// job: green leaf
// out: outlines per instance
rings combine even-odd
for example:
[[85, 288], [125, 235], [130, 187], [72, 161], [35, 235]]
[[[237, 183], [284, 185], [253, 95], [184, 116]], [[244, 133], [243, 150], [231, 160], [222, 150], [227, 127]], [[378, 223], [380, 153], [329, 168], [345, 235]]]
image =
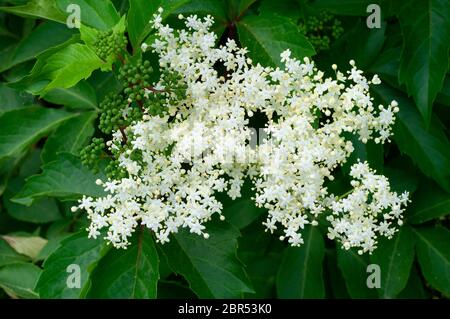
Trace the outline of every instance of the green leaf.
[[420, 175], [416, 168], [408, 157], [400, 156], [390, 161], [384, 168], [383, 174], [389, 179], [391, 189], [398, 193], [402, 193], [408, 191], [411, 195], [418, 189]]
[[253, 196], [252, 185], [250, 181], [246, 180], [241, 190], [241, 197], [233, 200], [225, 194], [220, 194], [219, 200], [220, 200], [223, 206], [223, 215], [229, 223], [239, 229], [243, 229], [255, 221], [261, 215], [266, 212], [266, 209], [257, 207], [254, 202], [251, 198]]
[[218, 0], [220, 1], [214, 0], [191, 0], [176, 9], [174, 13], [180, 13], [189, 15], [190, 14], [206, 15], [208, 14], [212, 16], [222, 24], [225, 25], [227, 22], [227, 5], [226, 1]]
[[33, 102], [33, 97], [30, 95], [24, 92], [10, 88], [3, 83], [0, 83], [0, 96], [2, 97], [2, 101], [0, 104], [0, 114], [13, 109], [25, 107]]
[[350, 32], [348, 35], [348, 49], [352, 57], [356, 62], [359, 68], [364, 70], [372, 65], [373, 62], [380, 52], [383, 47], [386, 37], [385, 33], [386, 31], [386, 23], [382, 23], [380, 28], [369, 29], [364, 21], [360, 21]]
[[450, 214], [450, 194], [441, 189], [440, 187], [431, 181], [426, 180], [421, 183], [417, 192], [413, 194], [412, 202], [407, 210], [407, 221], [413, 224], [419, 224]]
[[432, 118], [430, 129], [427, 130], [421, 119], [420, 115], [410, 101], [404, 95], [393, 89], [383, 85], [378, 85], [373, 89], [385, 105], [394, 100], [398, 101], [400, 111], [397, 115], [394, 127], [394, 138], [401, 152], [407, 154], [426, 176], [433, 178], [443, 189], [450, 191], [450, 143], [446, 136], [442, 125], [436, 117]]
[[39, 297], [35, 290], [36, 283], [41, 273], [41, 269], [38, 267], [30, 263], [18, 263], [9, 265], [8, 265], [0, 269], [0, 287], [4, 289], [10, 296], [15, 298], [20, 297], [30, 299], [34, 299]]
[[[85, 296], [91, 280], [91, 274], [98, 262], [105, 254], [109, 248], [101, 238], [93, 239], [88, 238], [87, 232], [82, 231], [71, 236], [61, 241], [60, 247], [48, 257], [43, 266], [43, 271], [37, 284], [36, 289], [39, 293], [41, 298], [69, 299], [76, 298], [81, 298]], [[79, 267], [80, 273], [80, 288], [78, 288], [67, 285], [70, 280], [69, 276], [77, 274], [69, 268], [72, 264]]]
[[47, 163], [56, 160], [59, 152], [68, 152], [77, 155], [80, 150], [85, 146], [92, 136], [94, 132], [94, 121], [97, 115], [95, 112], [88, 112], [80, 114], [81, 115], [69, 119], [58, 127], [52, 135], [47, 140], [42, 151], [41, 156], [44, 163]]
[[377, 291], [381, 298], [394, 298], [404, 289], [407, 284], [412, 265], [414, 258], [414, 238], [409, 226], [403, 226], [399, 231], [392, 239], [383, 238], [379, 243], [377, 248], [372, 255], [371, 258], [371, 262], [380, 266], [381, 276], [381, 287]]
[[64, 25], [50, 21], [41, 24], [34, 30], [27, 37], [20, 41], [15, 49], [13, 54], [11, 54], [9, 61], [0, 67], [0, 71], [3, 71], [23, 62], [31, 60], [41, 53], [50, 48], [60, 44], [66, 41], [74, 34], [73, 30]]
[[56, 221], [62, 218], [57, 204], [55, 200], [50, 198], [42, 198], [36, 201], [29, 207], [11, 202], [11, 198], [18, 193], [25, 183], [24, 179], [21, 177], [14, 177], [9, 182], [3, 198], [3, 204], [10, 216], [18, 220], [28, 222], [41, 224]]
[[417, 251], [419, 263], [424, 277], [431, 286], [444, 294], [445, 296], [450, 297], [450, 232], [443, 227], [437, 226], [438, 227], [414, 228], [415, 233], [417, 240]]
[[369, 257], [366, 255], [360, 255], [353, 250], [345, 250], [341, 248], [337, 248], [337, 261], [340, 269], [345, 280], [346, 286], [351, 298], [358, 299], [371, 299], [377, 297], [376, 289], [369, 289], [367, 285], [367, 279], [369, 275], [367, 271], [367, 267], [369, 264]]
[[160, 280], [158, 283], [158, 294], [157, 298], [160, 299], [195, 299], [196, 297], [194, 293], [188, 288], [176, 281], [164, 281]]
[[404, 3], [399, 13], [399, 17], [404, 38], [404, 42], [399, 73], [399, 79], [400, 83], [405, 83], [408, 91], [413, 97], [427, 127], [431, 120], [432, 108], [433, 102], [441, 89], [443, 84], [444, 78], [449, 66], [450, 32], [450, 2], [447, 0], [412, 0]]
[[61, 110], [38, 107], [29, 107], [9, 111], [0, 115], [0, 159], [8, 157], [12, 157], [20, 153], [56, 127], [65, 120], [74, 115]]
[[321, 232], [315, 227], [309, 226], [303, 231], [304, 244], [300, 247], [289, 247], [285, 250], [278, 274], [277, 279], [277, 293], [279, 298], [325, 298], [325, 291], [323, 277], [324, 241]]
[[130, 0], [130, 8], [128, 12], [127, 23], [130, 41], [135, 51], [140, 45], [144, 39], [148, 36], [151, 31], [151, 25], [149, 21], [153, 19], [153, 15], [157, 13], [159, 6], [164, 9], [162, 16], [166, 17], [187, 2], [189, 0], [175, 0], [165, 1], [157, 0], [153, 1], [141, 0]]
[[249, 293], [253, 292], [246, 274], [241, 264], [236, 256], [237, 240], [240, 232], [230, 225], [224, 222], [216, 223], [207, 224], [207, 229], [210, 236], [207, 240], [197, 234], [190, 234], [188, 231], [184, 230], [172, 237], [169, 243], [164, 244], [162, 248], [168, 261], [174, 272], [181, 274], [189, 283], [192, 290], [196, 293], [199, 298], [241, 298], [243, 293]]
[[32, 18], [41, 18], [51, 20], [62, 23], [66, 23], [66, 18], [64, 14], [56, 7], [55, 0], [30, 0], [27, 4], [18, 6], [6, 7], [0, 7], [0, 11], [15, 14], [21, 16]]
[[97, 109], [97, 100], [96, 93], [92, 86], [88, 82], [82, 81], [70, 88], [56, 88], [50, 91], [41, 98], [49, 102], [54, 104], [63, 105], [69, 109]]
[[418, 273], [417, 267], [413, 266], [410, 273], [407, 285], [397, 297], [399, 299], [430, 299], [430, 294], [425, 288], [422, 282], [422, 280]]
[[128, 32], [131, 43], [134, 49], [138, 48], [150, 31], [149, 21], [153, 18], [153, 14], [157, 13], [157, 11], [161, 4], [159, 0], [150, 2], [143, 0], [130, 0], [130, 8], [128, 12], [127, 20]]
[[30, 259], [25, 256], [20, 254], [13, 249], [5, 240], [0, 238], [0, 267], [14, 263], [25, 262], [29, 260]]
[[229, 15], [229, 19], [233, 21], [238, 20], [243, 16], [246, 12], [257, 0], [228, 0], [228, 5], [230, 13]]
[[336, 299], [349, 299], [350, 297], [346, 287], [345, 281], [343, 276], [337, 264], [337, 258], [335, 249], [326, 249], [326, 273], [329, 278], [328, 282], [330, 287], [332, 297]]
[[237, 199], [233, 201], [228, 205], [224, 206], [223, 213], [229, 223], [236, 227], [240, 229], [244, 228], [249, 225], [255, 220], [262, 214], [267, 210], [262, 208], [256, 207], [253, 201], [249, 198], [246, 199]]
[[100, 261], [92, 274], [92, 284], [88, 294], [88, 298], [121, 299], [141, 299], [156, 298], [157, 294], [157, 285], [159, 277], [158, 264], [158, 254], [152, 237], [147, 229], [142, 229], [134, 235], [131, 241], [131, 246], [126, 249], [111, 249]]
[[37, 55], [37, 60], [33, 67], [26, 76], [22, 76], [15, 80], [15, 81], [8, 84], [10, 87], [36, 95], [48, 84], [49, 80], [45, 78], [45, 74], [42, 73], [43, 68], [45, 67], [49, 58], [53, 55], [72, 44], [79, 42], [80, 38], [80, 34], [76, 34], [69, 39], [69, 40], [65, 42], [50, 48]]
[[299, 3], [302, 1], [290, 0], [280, 0], [276, 1], [270, 0], [262, 0], [258, 8], [258, 12], [262, 14], [269, 13], [275, 13], [281, 16], [287, 17], [297, 23], [301, 15], [306, 13], [306, 10], [301, 10], [300, 6], [304, 9], [302, 4]]
[[21, 236], [5, 235], [0, 237], [7, 242], [17, 253], [30, 257], [33, 261], [36, 260], [39, 253], [46, 244], [47, 240], [41, 237], [37, 236]]
[[351, 166], [359, 161], [367, 161], [371, 168], [375, 169], [379, 173], [383, 172], [384, 157], [383, 159], [384, 152], [383, 145], [370, 141], [365, 144], [361, 142], [357, 136], [353, 135], [349, 139], [353, 144], [354, 150], [349, 157], [346, 163], [341, 167], [347, 176], [350, 172]]
[[57, 5], [62, 11], [66, 12], [67, 7], [72, 4], [80, 6], [81, 18], [81, 22], [85, 24], [101, 30], [107, 30], [111, 28], [118, 22], [120, 17], [111, 1], [109, 0], [56, 0]]
[[314, 9], [322, 11], [326, 11], [335, 14], [339, 15], [362, 16], [368, 16], [367, 9], [368, 4], [377, 3], [372, 0], [338, 0], [340, 1], [332, 0], [316, 0], [311, 4]]
[[315, 54], [314, 49], [299, 29], [289, 18], [283, 17], [273, 14], [265, 14], [260, 16], [250, 15], [245, 17], [237, 23], [240, 43], [249, 49], [249, 55], [254, 61], [265, 65], [282, 66], [280, 54], [287, 49], [290, 49], [293, 57], [300, 59], [306, 56], [311, 56]]
[[75, 43], [77, 44], [72, 44], [62, 49], [51, 56], [47, 60], [39, 75], [39, 79], [44, 79], [50, 81], [41, 92], [44, 94], [55, 88], [68, 88], [73, 86], [83, 79], [87, 79], [91, 74], [95, 70], [103, 67], [106, 64], [97, 56], [93, 50], [86, 45]]
[[103, 101], [104, 97], [112, 92], [116, 93], [120, 91], [122, 87], [120, 83], [113, 74], [112, 72], [100, 72], [100, 70], [96, 70], [88, 80], [90, 85], [93, 87], [97, 97], [97, 101]]
[[438, 102], [444, 105], [449, 106], [450, 106], [450, 75], [447, 74], [447, 75], [444, 80], [443, 86], [441, 90], [438, 94], [436, 100]]
[[238, 257], [246, 266], [246, 270], [255, 292], [254, 294], [245, 294], [244, 298], [276, 298], [276, 278], [281, 261], [285, 246], [282, 242], [274, 238], [272, 234], [265, 232], [265, 229], [261, 222], [257, 222], [242, 230], [242, 235], [239, 239]]
[[42, 167], [43, 171], [41, 174], [30, 177], [22, 190], [11, 200], [17, 203], [25, 205], [31, 205], [36, 199], [44, 197], [54, 197], [64, 199], [76, 199], [83, 195], [96, 197], [104, 195], [104, 191], [101, 186], [95, 184], [96, 179], [104, 177], [102, 175], [94, 174], [82, 165], [81, 161], [75, 155], [68, 153], [60, 153], [55, 161], [46, 164]]

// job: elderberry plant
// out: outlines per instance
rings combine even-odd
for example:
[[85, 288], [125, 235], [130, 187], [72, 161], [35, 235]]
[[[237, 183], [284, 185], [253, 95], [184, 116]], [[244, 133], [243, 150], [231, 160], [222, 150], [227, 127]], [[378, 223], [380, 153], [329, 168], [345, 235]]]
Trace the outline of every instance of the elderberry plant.
[[[387, 108], [382, 105], [375, 108], [368, 90], [369, 86], [381, 84], [376, 74], [369, 82], [351, 60], [347, 77], [337, 70], [335, 78], [328, 78], [306, 57], [303, 62], [291, 57], [289, 49], [281, 54], [282, 69], [253, 65], [245, 48], [238, 48], [234, 40], [228, 40], [224, 46], [214, 47], [217, 37], [210, 29], [214, 22], [211, 15], [202, 20], [194, 16], [178, 18], [185, 21], [185, 29], [177, 30], [163, 24], [161, 14], [156, 14], [151, 22], [158, 35], [151, 47], [159, 57], [159, 66], [163, 71], [160, 80], [150, 85], [148, 72], [152, 71], [148, 64], [125, 66], [118, 77], [124, 84], [128, 105], [115, 102], [105, 110], [113, 112], [116, 126], [108, 126], [113, 132], [107, 151], [114, 155], [114, 163], [121, 171], [120, 175], [97, 183], [104, 187], [108, 195], [100, 198], [82, 197], [79, 208], [87, 211], [90, 221], [89, 236], [96, 238], [107, 227], [106, 239], [118, 248], [125, 248], [137, 227], [142, 224], [154, 232], [159, 243], [170, 242], [170, 235], [183, 227], [208, 239], [208, 231], [204, 224], [218, 213], [223, 221], [222, 205], [215, 196], [215, 192], [225, 192], [233, 199], [240, 197], [244, 178], [249, 177], [254, 182], [256, 194], [254, 198], [256, 205], [268, 209], [267, 230], [273, 232], [281, 226], [283, 233], [279, 238], [297, 247], [303, 243], [302, 231], [307, 223], [317, 227], [319, 217], [323, 215], [332, 223], [328, 233], [329, 239], [339, 239], [344, 248], [358, 247], [358, 253], [371, 252], [376, 248], [379, 236], [392, 237], [402, 223], [404, 208], [408, 201], [408, 193], [398, 194], [390, 191], [389, 181], [383, 176], [375, 174], [366, 163], [358, 163], [352, 166], [354, 192], [340, 198], [328, 192], [325, 181], [334, 179], [332, 171], [344, 163], [354, 150], [353, 143], [344, 137], [344, 133], [356, 134], [364, 144], [372, 139], [378, 144], [388, 140], [398, 107], [394, 100]], [[270, 119], [265, 130], [269, 137], [255, 149], [249, 148], [250, 132], [247, 121], [257, 112], [263, 113]], [[159, 92], [161, 111], [155, 114], [146, 107], [154, 101], [147, 96]], [[217, 62], [226, 68], [226, 78], [215, 69]], [[134, 117], [129, 105], [134, 104], [143, 111]], [[182, 87], [185, 93], [181, 94], [174, 87]]]
[[383, 1], [379, 2], [320, 0], [26, 0], [1, 1], [0, 16], [0, 299], [9, 298], [354, 298], [449, 298], [449, 220], [450, 164], [448, 76], [449, 71], [450, 3], [445, 0]]

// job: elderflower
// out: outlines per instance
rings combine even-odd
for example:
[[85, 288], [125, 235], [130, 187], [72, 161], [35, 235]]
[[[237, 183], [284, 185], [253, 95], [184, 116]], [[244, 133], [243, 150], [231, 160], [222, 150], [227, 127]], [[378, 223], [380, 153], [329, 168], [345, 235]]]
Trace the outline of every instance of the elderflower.
[[[383, 176], [377, 175], [364, 163], [353, 164], [351, 172], [353, 191], [347, 196], [339, 199], [327, 190], [326, 181], [334, 179], [332, 172], [346, 161], [354, 150], [353, 143], [344, 136], [354, 134], [364, 143], [373, 140], [378, 144], [388, 141], [398, 108], [395, 101], [388, 106], [375, 108], [368, 87], [381, 83], [376, 75], [369, 82], [352, 60], [347, 76], [336, 70], [336, 79], [328, 78], [307, 58], [296, 60], [289, 49], [280, 54], [284, 68], [265, 67], [259, 64], [254, 65], [246, 55], [247, 49], [238, 47], [235, 41], [230, 39], [223, 45], [216, 47], [217, 36], [210, 30], [214, 22], [212, 17], [179, 16], [185, 23], [186, 29], [178, 31], [162, 23], [161, 9], [151, 22], [157, 36], [151, 45], [142, 45], [142, 51], [152, 49], [158, 56], [162, 76], [145, 94], [144, 99], [149, 99], [155, 91], [162, 95], [163, 110], [161, 114], [144, 113], [143, 117], [121, 131], [114, 132], [106, 145], [113, 154], [119, 153], [116, 161], [126, 177], [99, 181], [109, 195], [99, 198], [83, 197], [77, 207], [86, 211], [91, 222], [88, 230], [91, 237], [99, 236], [103, 228], [107, 229], [106, 239], [116, 247], [126, 248], [135, 229], [141, 224], [153, 231], [158, 241], [162, 243], [168, 242], [172, 233], [184, 228], [207, 239], [209, 235], [204, 224], [216, 214], [223, 220], [222, 205], [216, 197], [217, 192], [225, 192], [233, 199], [240, 197], [243, 182], [248, 176], [254, 183], [256, 205], [268, 209], [268, 216], [264, 224], [269, 232], [282, 231], [281, 240], [287, 240], [292, 246], [300, 246], [304, 241], [300, 232], [307, 225], [317, 226], [319, 216], [325, 214], [330, 224], [328, 238], [340, 240], [345, 248], [358, 247], [361, 252], [374, 251], [377, 235], [391, 237], [402, 220], [403, 207], [407, 202], [407, 192], [399, 196], [390, 191], [388, 180]], [[253, 136], [248, 120], [257, 113], [266, 114], [268, 122], [264, 130], [266, 137], [256, 148], [251, 143]], [[174, 81], [175, 88], [182, 88], [182, 95], [166, 85]], [[223, 65], [226, 75], [218, 74], [217, 65]], [[125, 146], [121, 145], [125, 134], [129, 143]], [[165, 74], [173, 74], [175, 80], [169, 80]]]
[[397, 229], [396, 225], [402, 225], [402, 214], [404, 210], [403, 206], [407, 204], [408, 200], [408, 193], [406, 192], [400, 195], [391, 191], [387, 178], [381, 175], [376, 175], [374, 171], [369, 168], [367, 162], [354, 164], [351, 168], [350, 176], [353, 178], [352, 183], [354, 189], [346, 196], [334, 201], [329, 205], [333, 213], [326, 218], [331, 222], [328, 237], [332, 239], [338, 238], [343, 244], [344, 248], [356, 247], [360, 248], [357, 253], [371, 252], [376, 248], [377, 234], [391, 239]]

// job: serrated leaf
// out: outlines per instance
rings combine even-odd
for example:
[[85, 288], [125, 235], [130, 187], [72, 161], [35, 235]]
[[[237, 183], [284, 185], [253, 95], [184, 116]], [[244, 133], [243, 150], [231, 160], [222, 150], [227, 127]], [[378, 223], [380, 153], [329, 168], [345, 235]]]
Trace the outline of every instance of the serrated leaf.
[[71, 4], [80, 6], [81, 18], [82, 23], [96, 28], [102, 30], [107, 30], [111, 28], [118, 22], [120, 17], [115, 8], [113, 4], [110, 0], [56, 0], [57, 5], [62, 11], [66, 12], [66, 8]]
[[96, 197], [104, 195], [104, 191], [101, 186], [95, 184], [96, 179], [104, 177], [101, 175], [95, 174], [83, 166], [79, 158], [72, 154], [68, 153], [60, 153], [56, 160], [47, 164], [42, 167], [43, 171], [41, 174], [30, 177], [22, 189], [12, 200], [17, 203], [25, 205], [31, 205], [35, 199], [46, 197], [54, 197], [64, 199], [76, 199], [83, 195]]
[[413, 97], [426, 125], [430, 123], [433, 103], [443, 84], [444, 78], [449, 66], [450, 32], [450, 2], [447, 0], [412, 0], [404, 3], [399, 13], [399, 18], [404, 38], [404, 42], [399, 73], [399, 79], [400, 83], [405, 83], [408, 91]]
[[427, 130], [418, 112], [412, 104], [410, 100], [397, 91], [384, 85], [378, 85], [373, 89], [385, 104], [390, 103], [393, 99], [398, 102], [400, 110], [396, 117], [396, 122], [394, 126], [394, 140], [396, 141], [400, 151], [408, 155], [424, 174], [432, 178], [445, 190], [450, 191], [450, 143], [438, 118], [433, 117], [429, 130]]
[[0, 159], [15, 156], [27, 148], [33, 143], [37, 141], [65, 120], [73, 116], [73, 114], [61, 110], [38, 107], [29, 107], [9, 111], [0, 115]]
[[207, 229], [210, 236], [207, 240], [202, 237], [184, 230], [172, 237], [170, 242], [163, 245], [162, 248], [166, 257], [174, 272], [181, 274], [189, 283], [191, 288], [199, 298], [239, 298], [245, 293], [249, 293], [253, 292], [246, 274], [242, 265], [236, 257], [237, 241], [239, 233], [235, 228], [224, 222], [212, 223], [207, 225]]
[[413, 224], [418, 224], [450, 214], [450, 194], [441, 189], [440, 187], [431, 181], [423, 181], [416, 192], [413, 194], [412, 202], [407, 210], [407, 215], [406, 217], [408, 221]]
[[34, 299], [39, 297], [35, 290], [36, 283], [41, 273], [41, 269], [38, 267], [30, 263], [18, 263], [8, 265], [0, 269], [0, 286], [12, 297], [16, 298], [18, 297], [30, 299]]
[[50, 91], [41, 98], [51, 103], [59, 105], [64, 105], [68, 109], [97, 109], [97, 100], [96, 93], [92, 86], [88, 83], [84, 81], [81, 81], [74, 86], [70, 88], [57, 88]]
[[414, 228], [414, 232], [416, 236], [417, 244], [417, 250], [418, 258], [422, 273], [425, 278], [430, 285], [444, 294], [445, 296], [450, 297], [450, 232], [443, 227], [437, 226], [438, 227]]
[[157, 285], [159, 277], [158, 264], [158, 254], [152, 237], [147, 229], [141, 229], [135, 234], [131, 241], [131, 245], [125, 249], [111, 249], [100, 261], [92, 274], [92, 284], [87, 298], [126, 299], [141, 299], [156, 298], [157, 294]]
[[381, 298], [394, 298], [404, 289], [407, 284], [412, 265], [414, 258], [414, 238], [409, 226], [403, 226], [399, 231], [392, 239], [388, 239], [384, 238], [379, 241], [378, 247], [371, 256], [371, 262], [380, 266], [381, 286], [377, 291]]
[[[98, 262], [105, 254], [109, 248], [101, 238], [93, 239], [88, 238], [88, 234], [83, 231], [71, 236], [61, 241], [60, 247], [53, 252], [45, 261], [43, 267], [43, 271], [37, 283], [36, 289], [39, 293], [41, 298], [52, 298], [65, 299], [80, 298], [84, 297], [90, 284], [91, 274]], [[80, 288], [69, 287], [68, 282], [69, 277], [72, 273], [68, 267], [72, 265], [78, 266], [80, 271]]]
[[279, 298], [325, 298], [325, 290], [323, 278], [323, 262], [325, 251], [324, 241], [321, 232], [315, 227], [309, 226], [302, 232], [304, 241], [301, 247], [289, 247], [285, 250], [281, 264], [277, 276], [277, 294]]
[[23, 236], [5, 235], [1, 237], [18, 253], [29, 257], [33, 260], [36, 260], [39, 253], [42, 249], [47, 243], [47, 240], [41, 237], [37, 236]]
[[97, 56], [93, 50], [86, 45], [76, 43], [65, 47], [48, 58], [45, 65], [42, 69], [39, 78], [47, 80], [50, 82], [41, 90], [42, 95], [55, 88], [68, 88], [73, 86], [83, 79], [87, 79], [91, 74], [95, 70], [103, 67], [106, 64]]
[[45, 67], [48, 59], [53, 55], [72, 44], [78, 43], [80, 39], [80, 34], [74, 34], [70, 39], [65, 42], [50, 48], [37, 55], [37, 60], [33, 67], [26, 76], [23, 76], [13, 82], [10, 82], [8, 85], [13, 88], [30, 93], [34, 95], [38, 95], [43, 88], [49, 83], [49, 79], [44, 78], [46, 75], [42, 73], [43, 68]]
[[55, 22], [49, 21], [41, 24], [26, 37], [19, 42], [11, 55], [9, 60], [4, 62], [0, 68], [1, 72], [23, 62], [31, 60], [41, 53], [50, 48], [60, 44], [68, 40], [75, 32], [74, 30], [67, 28], [67, 26]]
[[69, 119], [58, 127], [47, 140], [42, 151], [41, 156], [43, 163], [48, 163], [57, 159], [59, 152], [68, 152], [77, 155], [81, 149], [85, 146], [94, 133], [94, 121], [97, 115], [95, 112], [88, 112], [80, 114], [81, 115]]
[[29, 258], [25, 256], [20, 254], [11, 247], [5, 240], [0, 238], [0, 267], [11, 264], [16, 263], [25, 262], [29, 260]]
[[65, 23], [66, 19], [65, 15], [56, 7], [55, 0], [30, 0], [27, 4], [18, 6], [4, 7], [0, 7], [0, 11], [2, 11], [30, 18], [41, 18], [51, 20], [62, 23]]
[[251, 15], [245, 17], [237, 23], [237, 27], [239, 35], [239, 39], [243, 46], [247, 47], [249, 51], [249, 55], [254, 61], [265, 65], [278, 66], [282, 66], [280, 54], [287, 49], [290, 49], [294, 58], [300, 59], [307, 56], [311, 56], [315, 54], [314, 49], [299, 29], [290, 19], [273, 14], [259, 15], [261, 16]]
[[352, 250], [345, 250], [341, 248], [337, 248], [337, 261], [340, 269], [345, 280], [346, 286], [351, 298], [359, 299], [376, 298], [377, 294], [376, 289], [369, 289], [367, 285], [367, 279], [369, 275], [367, 271], [367, 266], [370, 264], [368, 255], [360, 255], [356, 252]]

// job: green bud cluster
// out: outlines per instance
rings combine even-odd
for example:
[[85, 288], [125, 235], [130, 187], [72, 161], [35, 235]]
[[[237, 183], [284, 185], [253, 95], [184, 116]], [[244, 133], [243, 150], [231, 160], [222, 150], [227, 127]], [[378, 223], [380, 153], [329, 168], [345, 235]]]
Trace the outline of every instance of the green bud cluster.
[[106, 176], [112, 179], [119, 179], [126, 178], [128, 175], [125, 169], [119, 166], [119, 158], [122, 153], [126, 156], [126, 150], [132, 149], [131, 143], [127, 140], [126, 142], [122, 140], [122, 142], [116, 141], [112, 142], [115, 144], [113, 148], [112, 146], [110, 149], [112, 160], [109, 161], [105, 169]]
[[117, 73], [117, 77], [122, 85], [122, 90], [117, 93], [109, 93], [99, 105], [99, 128], [102, 133], [109, 135], [114, 132], [120, 130], [123, 138], [111, 142], [116, 144], [106, 148], [103, 138], [94, 138], [91, 143], [81, 153], [83, 163], [98, 173], [101, 160], [106, 159], [105, 174], [112, 179], [119, 179], [126, 178], [128, 174], [125, 169], [119, 166], [119, 157], [124, 156], [138, 162], [142, 162], [142, 155], [139, 151], [133, 150], [130, 141], [132, 137], [127, 128], [135, 121], [141, 120], [144, 112], [154, 116], [163, 114], [168, 104], [176, 105], [186, 97], [186, 87], [183, 83], [181, 75], [175, 73], [165, 72], [160, 76], [164, 90], [155, 89], [152, 85], [151, 75], [153, 71], [149, 61], [143, 61], [142, 57], [138, 59], [126, 58]]
[[119, 73], [118, 78], [124, 85], [124, 93], [130, 100], [139, 102], [144, 100], [145, 94], [145, 89], [150, 87], [150, 77], [153, 70], [151, 66], [149, 61], [142, 61], [142, 57], [134, 63], [128, 61], [124, 64]]
[[120, 53], [126, 49], [127, 43], [127, 39], [125, 35], [121, 34], [116, 34], [112, 30], [99, 32], [97, 39], [96, 46], [95, 50], [97, 55], [103, 60], [107, 61], [109, 57], [112, 56], [116, 57]]
[[160, 114], [164, 107], [163, 102], [170, 105], [177, 105], [180, 100], [184, 100], [186, 98], [186, 94], [187, 86], [183, 83], [181, 74], [176, 73], [172, 73], [167, 71], [162, 74], [163, 83], [166, 89], [166, 95], [167, 99], [165, 101], [161, 100], [159, 96], [155, 94], [149, 97], [150, 103], [149, 114]]
[[109, 93], [100, 104], [99, 107], [101, 113], [100, 115], [99, 128], [104, 134], [109, 134], [118, 129], [129, 125], [135, 120], [139, 120], [142, 116], [142, 112], [139, 107], [133, 107], [132, 103], [125, 100], [123, 94]]
[[81, 150], [80, 154], [81, 160], [84, 165], [88, 167], [96, 173], [99, 171], [99, 165], [100, 159], [104, 156], [105, 143], [103, 138], [92, 138], [91, 144], [87, 145], [84, 149]]
[[329, 49], [331, 41], [336, 39], [340, 37], [344, 31], [343, 27], [341, 25], [341, 21], [337, 19], [331, 14], [325, 11], [316, 16], [311, 16], [307, 18], [307, 20], [300, 24], [299, 27], [302, 33], [305, 34], [308, 39], [317, 51], [320, 51]]

